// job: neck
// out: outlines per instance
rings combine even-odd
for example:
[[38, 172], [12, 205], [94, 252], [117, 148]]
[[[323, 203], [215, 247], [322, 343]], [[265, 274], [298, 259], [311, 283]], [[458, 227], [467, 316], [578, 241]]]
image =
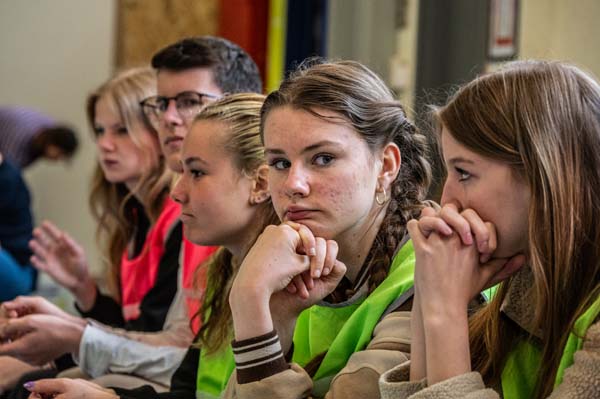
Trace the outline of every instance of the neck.
[[224, 247], [231, 252], [234, 265], [236, 265], [236, 269], [240, 265], [247, 254], [251, 248], [254, 244], [257, 238], [262, 232], [265, 226], [261, 223], [250, 223], [248, 227], [245, 229], [243, 234], [241, 234], [239, 239], [234, 243], [228, 244]]
[[355, 282], [356, 278], [368, 255], [382, 223], [386, 213], [387, 205], [383, 207], [378, 207], [367, 217], [367, 221], [360, 227], [343, 233], [337, 237], [335, 239], [339, 246], [338, 259], [346, 265], [347, 269], [346, 276], [351, 282]]
[[140, 192], [143, 190], [139, 190], [138, 183], [139, 185], [139, 179], [132, 179], [134, 180], [125, 181], [124, 184], [127, 188], [139, 202], [143, 204], [144, 193]]

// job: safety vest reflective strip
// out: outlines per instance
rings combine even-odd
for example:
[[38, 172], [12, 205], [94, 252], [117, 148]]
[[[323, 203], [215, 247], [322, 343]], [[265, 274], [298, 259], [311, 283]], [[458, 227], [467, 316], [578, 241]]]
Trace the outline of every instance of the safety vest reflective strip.
[[[360, 302], [349, 305], [342, 304], [326, 306], [315, 305], [302, 312], [297, 320], [293, 339], [294, 345], [293, 361], [304, 367], [312, 359], [323, 352], [328, 351], [314, 377], [313, 394], [322, 397], [327, 391], [333, 376], [343, 368], [352, 354], [365, 348], [372, 338], [374, 328], [389, 305], [413, 285], [414, 266], [415, 258], [412, 242], [408, 241], [394, 257], [388, 276], [368, 297]], [[205, 356], [202, 352], [198, 366], [196, 398], [218, 397], [225, 388], [229, 378], [235, 367], [233, 354], [229, 346], [226, 352], [215, 356]]]
[[[503, 397], [508, 399], [519, 398], [529, 398], [533, 395], [537, 382], [537, 374], [541, 360], [541, 352], [539, 348], [530, 341], [524, 340], [518, 344], [516, 349], [511, 352], [508, 357], [501, 377], [502, 383]], [[600, 297], [575, 321], [573, 330], [569, 336], [562, 355], [555, 381], [554, 388], [558, 387], [562, 382], [565, 370], [572, 365], [575, 352], [582, 348], [585, 335], [590, 326], [592, 325], [600, 313]]]

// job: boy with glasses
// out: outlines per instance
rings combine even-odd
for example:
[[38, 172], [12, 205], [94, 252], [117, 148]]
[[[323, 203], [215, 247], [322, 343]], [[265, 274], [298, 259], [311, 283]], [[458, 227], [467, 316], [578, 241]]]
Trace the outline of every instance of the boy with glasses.
[[262, 92], [262, 84], [257, 66], [247, 53], [237, 45], [223, 38], [205, 36], [184, 39], [161, 50], [152, 59], [152, 65], [157, 71], [157, 96], [145, 99], [141, 104], [146, 115], [159, 134], [161, 147], [170, 169], [181, 172], [180, 157], [181, 145], [196, 114], [208, 103], [228, 94], [244, 92]]

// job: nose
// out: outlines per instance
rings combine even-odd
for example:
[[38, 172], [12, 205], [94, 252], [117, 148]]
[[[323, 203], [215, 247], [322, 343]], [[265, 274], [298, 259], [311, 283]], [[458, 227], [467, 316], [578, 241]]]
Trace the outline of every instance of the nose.
[[176, 106], [176, 102], [174, 99], [170, 99], [166, 109], [162, 116], [163, 121], [168, 125], [179, 125], [183, 124], [183, 120], [180, 115], [178, 111]]
[[304, 197], [308, 195], [310, 191], [310, 187], [307, 173], [300, 164], [294, 164], [290, 167], [285, 183], [285, 192], [288, 197]]
[[172, 189], [171, 188], [170, 194], [171, 198], [176, 202], [183, 205], [188, 202], [189, 198], [188, 193], [187, 179], [184, 175], [180, 175]]
[[452, 204], [456, 205], [457, 208], [460, 212], [463, 208], [461, 198], [460, 191], [448, 178], [444, 185], [441, 198], [441, 205]]
[[102, 152], [107, 152], [114, 151], [115, 147], [115, 144], [110, 134], [110, 133], [107, 132], [102, 135], [98, 137], [96, 141], [96, 145], [99, 151]]

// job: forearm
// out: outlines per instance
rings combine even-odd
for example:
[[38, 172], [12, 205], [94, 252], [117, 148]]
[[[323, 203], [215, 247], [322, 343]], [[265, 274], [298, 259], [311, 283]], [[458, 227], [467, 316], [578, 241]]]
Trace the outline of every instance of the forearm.
[[88, 326], [82, 338], [78, 356], [78, 361], [80, 368], [93, 377], [99, 376], [110, 372], [115, 373], [132, 374], [164, 384], [169, 386], [171, 377], [181, 362], [186, 352], [185, 348], [169, 346], [152, 346], [115, 335], [93, 326]]
[[426, 361], [425, 334], [419, 296], [417, 290], [415, 293], [411, 315], [411, 349], [410, 380], [413, 381], [417, 381], [426, 377], [427, 370], [426, 367]]
[[269, 298], [257, 290], [244, 290], [244, 292], [234, 292], [233, 289], [230, 295], [230, 304], [234, 328], [235, 341], [240, 341], [252, 338], [266, 334], [274, 330], [274, 326], [269, 305]]
[[425, 334], [427, 379], [429, 386], [459, 375], [469, 373], [471, 369], [468, 328], [468, 318], [466, 310], [450, 311], [447, 310], [423, 312], [423, 323]]

